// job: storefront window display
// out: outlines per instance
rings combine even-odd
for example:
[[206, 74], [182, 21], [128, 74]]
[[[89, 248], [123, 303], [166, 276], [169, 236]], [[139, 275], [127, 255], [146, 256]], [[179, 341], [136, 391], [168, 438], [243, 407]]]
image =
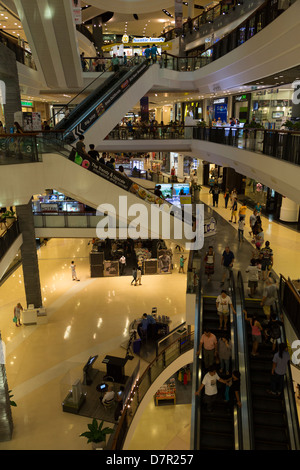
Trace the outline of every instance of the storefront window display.
[[259, 203], [264, 209], [266, 207], [268, 188], [259, 182], [253, 179], [247, 178], [245, 180], [245, 197], [251, 199], [255, 204]]
[[277, 88], [268, 90], [260, 91], [253, 93], [251, 99], [251, 110], [252, 118], [254, 117], [256, 121], [264, 125], [265, 128], [280, 129], [283, 124], [292, 117], [292, 101], [293, 89], [286, 88], [284, 89]]

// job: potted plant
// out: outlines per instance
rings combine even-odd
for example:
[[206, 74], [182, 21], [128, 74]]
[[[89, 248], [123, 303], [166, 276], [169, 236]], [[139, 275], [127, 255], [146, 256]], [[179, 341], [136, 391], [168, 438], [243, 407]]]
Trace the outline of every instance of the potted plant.
[[92, 443], [92, 447], [94, 451], [95, 449], [99, 448], [104, 448], [106, 444], [106, 435], [111, 434], [115, 431], [111, 428], [107, 427], [103, 428], [104, 421], [101, 421], [99, 425], [98, 424], [97, 420], [94, 418], [91, 424], [88, 424], [88, 427], [89, 431], [87, 431], [81, 434], [80, 437], [85, 437], [88, 439], [87, 444]]
[[202, 187], [201, 185], [195, 182], [193, 182], [192, 186], [192, 190], [194, 197], [194, 202], [199, 202], [200, 198], [200, 191]]

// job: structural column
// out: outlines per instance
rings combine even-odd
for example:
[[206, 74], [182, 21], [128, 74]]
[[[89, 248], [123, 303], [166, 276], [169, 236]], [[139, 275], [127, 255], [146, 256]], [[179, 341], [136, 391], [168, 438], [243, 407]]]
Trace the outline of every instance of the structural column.
[[282, 197], [282, 203], [280, 213], [280, 220], [287, 222], [298, 222], [299, 214], [299, 205], [293, 201], [285, 197]]
[[178, 162], [177, 173], [177, 177], [182, 178], [184, 177], [184, 156], [182, 154], [178, 154]]
[[25, 205], [17, 206], [16, 209], [19, 225], [23, 238], [23, 243], [21, 248], [21, 252], [23, 272], [25, 290], [27, 305], [33, 304], [35, 308], [42, 308], [42, 300], [37, 252], [34, 222], [31, 203]]
[[193, 18], [194, 18], [194, 0], [188, 0], [188, 17]]

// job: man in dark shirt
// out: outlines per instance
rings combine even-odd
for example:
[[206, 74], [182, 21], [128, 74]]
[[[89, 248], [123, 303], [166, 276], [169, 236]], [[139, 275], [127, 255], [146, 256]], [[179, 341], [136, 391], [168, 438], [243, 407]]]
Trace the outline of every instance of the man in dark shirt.
[[223, 276], [221, 284], [222, 286], [224, 283], [226, 278], [230, 277], [230, 272], [232, 271], [233, 263], [235, 258], [233, 253], [230, 249], [229, 246], [226, 246], [222, 256], [221, 264], [223, 265], [224, 273], [223, 271]]
[[80, 135], [78, 142], [76, 144], [76, 149], [79, 154], [88, 155], [85, 149], [85, 146], [84, 141], [85, 137], [82, 135]]
[[232, 373], [231, 381], [231, 385], [227, 384], [229, 385], [229, 389], [226, 390], [225, 395], [225, 399], [227, 406], [228, 413], [232, 413], [233, 411], [234, 404], [236, 403], [238, 407], [241, 407], [240, 394], [240, 372], [236, 370], [235, 369]]
[[95, 150], [95, 146], [94, 144], [90, 144], [89, 147], [90, 149], [88, 153], [92, 158], [98, 161], [99, 159], [99, 152]]

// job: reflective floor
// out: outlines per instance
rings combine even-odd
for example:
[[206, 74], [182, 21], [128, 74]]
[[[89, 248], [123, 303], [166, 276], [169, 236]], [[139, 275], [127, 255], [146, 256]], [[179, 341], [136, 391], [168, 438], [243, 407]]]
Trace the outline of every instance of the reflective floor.
[[[108, 354], [124, 357], [125, 351], [123, 346], [130, 322], [145, 312], [151, 312], [153, 306], [158, 308], [158, 313], [170, 316], [174, 327], [184, 319], [185, 305], [186, 275], [178, 273], [179, 255], [174, 256], [174, 272], [170, 275], [143, 276], [142, 286], [131, 286], [129, 277], [91, 279], [89, 271], [89, 251], [88, 240], [54, 239], [38, 251], [43, 300], [48, 312], [48, 323], [44, 325], [15, 327], [13, 320], [13, 307], [20, 301], [25, 307], [25, 298], [22, 269], [18, 269], [0, 288], [0, 329], [7, 352], [6, 366], [9, 388], [13, 390], [17, 408], [13, 408], [14, 432], [12, 441], [0, 443], [0, 449], [71, 449], [86, 450], [90, 448], [79, 434], [85, 431], [90, 419], [62, 412], [61, 403], [71, 385], [76, 378], [82, 378], [81, 370], [90, 355], [100, 355], [94, 367], [105, 370], [102, 359]], [[131, 442], [130, 449], [189, 449], [190, 405], [156, 407], [151, 402], [144, 413]], [[278, 224], [263, 219], [265, 231], [274, 251], [274, 267], [276, 272], [298, 279], [300, 261], [298, 233]], [[226, 241], [231, 241], [240, 259], [241, 268], [251, 252], [248, 244], [238, 249], [236, 226], [228, 222], [230, 211], [223, 208], [224, 204], [220, 197], [220, 208], [215, 210], [223, 218], [214, 244], [219, 255]], [[70, 263], [74, 258], [80, 282], [72, 281]], [[125, 374], [130, 374], [137, 362], [136, 358], [126, 364]], [[204, 189], [200, 194], [205, 203], [211, 204], [210, 195]], [[147, 430], [151, 428], [151, 440], [143, 424], [147, 422]], [[141, 368], [145, 369], [149, 363], [142, 361]], [[247, 229], [245, 231], [246, 238], [250, 240]]]

